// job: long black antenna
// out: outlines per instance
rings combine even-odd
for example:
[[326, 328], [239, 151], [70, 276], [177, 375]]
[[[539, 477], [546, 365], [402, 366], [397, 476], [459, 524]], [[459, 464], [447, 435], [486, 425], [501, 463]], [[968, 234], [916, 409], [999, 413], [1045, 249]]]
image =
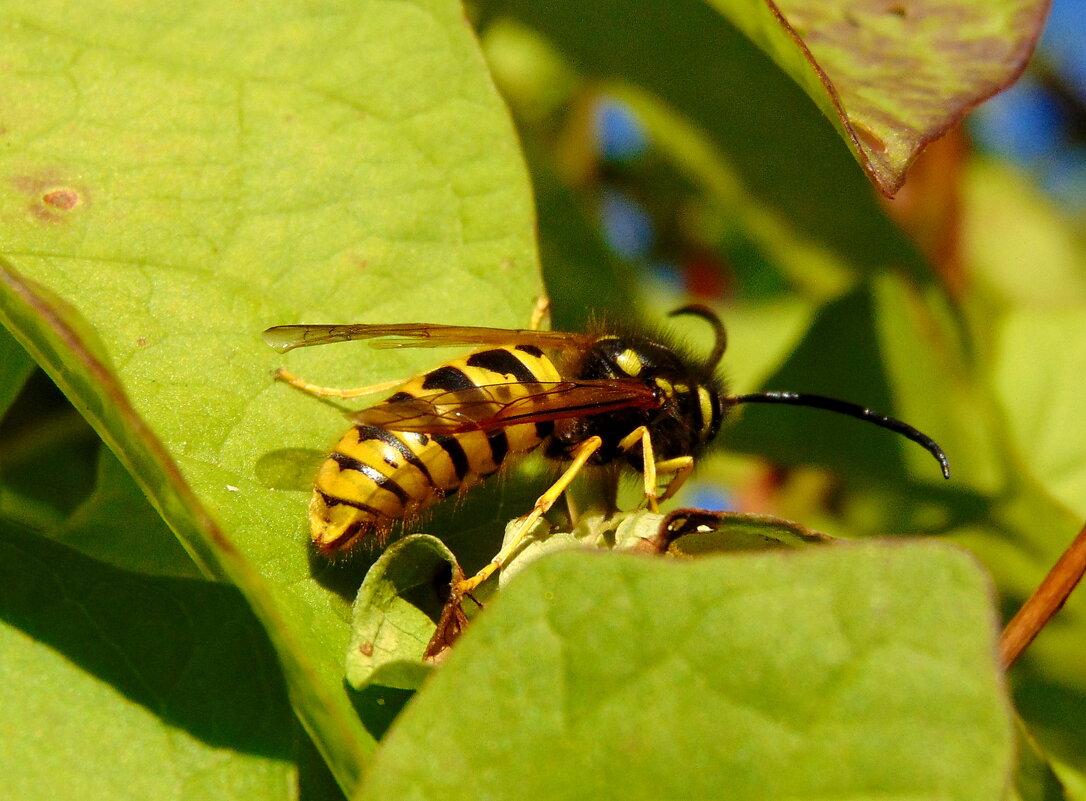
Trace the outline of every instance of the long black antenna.
[[690, 304], [671, 311], [668, 316], [690, 315], [699, 317], [707, 321], [713, 326], [715, 337], [715, 344], [707, 359], [707, 365], [711, 368], [715, 368], [720, 361], [727, 347], [727, 334], [724, 324], [712, 309], [701, 304]]
[[924, 447], [939, 462], [944, 478], [950, 479], [950, 470], [948, 460], [944, 452], [935, 441], [915, 428], [902, 421], [873, 411], [858, 404], [824, 396], [802, 393], [768, 391], [726, 397], [726, 401], [733, 404], [748, 403], [767, 403], [814, 407], [864, 420], [902, 435]]

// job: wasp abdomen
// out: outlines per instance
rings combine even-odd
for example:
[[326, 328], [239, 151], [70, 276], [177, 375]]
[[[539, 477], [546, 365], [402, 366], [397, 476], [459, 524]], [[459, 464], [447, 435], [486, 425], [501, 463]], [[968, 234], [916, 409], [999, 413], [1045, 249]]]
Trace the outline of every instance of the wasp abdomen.
[[[318, 473], [310, 506], [311, 533], [316, 546], [325, 553], [344, 550], [371, 533], [383, 538], [398, 522], [409, 518], [453, 493], [467, 489], [499, 470], [508, 455], [530, 452], [551, 432], [553, 422], [513, 425], [489, 431], [476, 430], [444, 435], [433, 435], [363, 424], [355, 425], [342, 437]], [[476, 387], [498, 385], [512, 399], [530, 396], [532, 383], [559, 381], [560, 377], [552, 362], [537, 348], [530, 346], [485, 349], [445, 364], [406, 383], [382, 404], [388, 404], [442, 392], [462, 392]]]

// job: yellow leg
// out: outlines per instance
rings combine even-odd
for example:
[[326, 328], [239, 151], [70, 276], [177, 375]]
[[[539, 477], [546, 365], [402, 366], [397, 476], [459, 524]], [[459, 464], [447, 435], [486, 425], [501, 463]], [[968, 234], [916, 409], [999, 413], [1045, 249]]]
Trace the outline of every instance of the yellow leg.
[[694, 468], [694, 459], [690, 456], [682, 456], [656, 463], [655, 468], [658, 475], [672, 474], [673, 476], [664, 493], [658, 498], [658, 502], [663, 502], [674, 496], [692, 473]]
[[644, 486], [644, 496], [650, 510], [655, 513], [659, 511], [657, 497], [657, 468], [650, 434], [646, 426], [639, 426], [621, 440], [618, 447], [623, 451], [629, 451], [640, 443], [642, 447]]
[[563, 493], [592, 456], [602, 446], [602, 440], [597, 436], [592, 436], [581, 443], [574, 451], [572, 463], [559, 478], [536, 502], [532, 511], [522, 518], [515, 532], [497, 555], [473, 577], [457, 583], [455, 591], [461, 595], [472, 591], [503, 566], [510, 556], [517, 550], [540, 517], [545, 514]]
[[382, 392], [401, 386], [405, 382], [401, 380], [385, 382], [365, 387], [349, 389], [318, 386], [305, 381], [281, 367], [275, 374], [275, 378], [288, 384], [306, 393], [321, 397], [336, 397], [346, 399]]
[[[685, 482], [694, 469], [694, 459], [690, 456], [681, 456], [656, 463], [650, 434], [646, 426], [640, 426], [620, 441], [619, 448], [624, 451], [630, 451], [640, 443], [642, 447], [645, 498], [650, 511], [658, 512], [660, 503], [673, 497]], [[674, 475], [663, 494], [658, 496], [658, 480], [660, 475]]]

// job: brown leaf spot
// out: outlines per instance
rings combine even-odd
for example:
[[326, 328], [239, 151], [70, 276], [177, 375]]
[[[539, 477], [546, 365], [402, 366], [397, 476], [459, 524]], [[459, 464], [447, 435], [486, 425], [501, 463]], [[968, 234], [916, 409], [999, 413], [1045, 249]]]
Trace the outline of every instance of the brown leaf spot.
[[87, 194], [85, 189], [72, 184], [53, 170], [46, 170], [37, 174], [11, 176], [9, 181], [16, 191], [28, 197], [29, 201], [27, 209], [30, 215], [44, 222], [53, 223], [64, 221], [70, 213], [87, 202]]
[[374, 645], [372, 641], [367, 641], [359, 645], [359, 650], [362, 655], [366, 657], [372, 656], [374, 652]]
[[47, 205], [55, 208], [59, 210], [67, 211], [79, 206], [82, 200], [77, 190], [69, 187], [63, 187], [46, 192], [42, 197], [42, 201]]

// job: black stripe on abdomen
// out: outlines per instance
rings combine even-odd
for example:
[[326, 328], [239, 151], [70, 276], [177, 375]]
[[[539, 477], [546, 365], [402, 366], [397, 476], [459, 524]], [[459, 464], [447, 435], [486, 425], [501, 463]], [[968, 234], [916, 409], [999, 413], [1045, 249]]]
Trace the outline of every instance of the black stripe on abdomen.
[[445, 365], [426, 374], [422, 384], [422, 390], [434, 390], [455, 391], [475, 388], [476, 384], [461, 370], [451, 366]]
[[528, 368], [527, 366], [506, 349], [497, 348], [472, 354], [465, 363], [471, 367], [481, 368], [497, 374], [513, 376], [520, 383], [533, 383], [539, 380]]
[[463, 448], [460, 443], [454, 435], [440, 435], [433, 437], [433, 441], [446, 452], [450, 459], [457, 477], [458, 481], [462, 481], [469, 472], [470, 466], [468, 458]]
[[504, 431], [499, 429], [487, 435], [487, 439], [491, 452], [491, 458], [493, 462], [497, 467], [501, 466], [508, 453], [508, 440]]
[[384, 512], [374, 507], [362, 502], [352, 500], [329, 494], [317, 488], [314, 489], [321, 497], [327, 506], [331, 507], [342, 505], [351, 507], [367, 513], [376, 518], [388, 520], [389, 516]]
[[[378, 487], [395, 495], [402, 505], [406, 508], [412, 501], [411, 497], [396, 481], [381, 473], [374, 468], [354, 458], [337, 451], [330, 454], [329, 458], [337, 463], [341, 470], [350, 470], [358, 472], [365, 476]], [[346, 503], [350, 502], [339, 499]]]
[[371, 466], [355, 462], [359, 465], [356, 469], [372, 481], [378, 487], [389, 492], [395, 496], [405, 508], [411, 504], [413, 499], [410, 496], [396, 481], [383, 474]]
[[381, 442], [397, 450], [403, 457], [406, 462], [420, 471], [432, 487], [434, 483], [428, 468], [416, 454], [391, 431], [379, 427], [363, 424], [359, 424], [355, 426], [358, 433], [359, 442], [374, 440]]
[[341, 470], [353, 470], [361, 472], [362, 464], [359, 460], [337, 451], [331, 453], [329, 458], [337, 463]]

